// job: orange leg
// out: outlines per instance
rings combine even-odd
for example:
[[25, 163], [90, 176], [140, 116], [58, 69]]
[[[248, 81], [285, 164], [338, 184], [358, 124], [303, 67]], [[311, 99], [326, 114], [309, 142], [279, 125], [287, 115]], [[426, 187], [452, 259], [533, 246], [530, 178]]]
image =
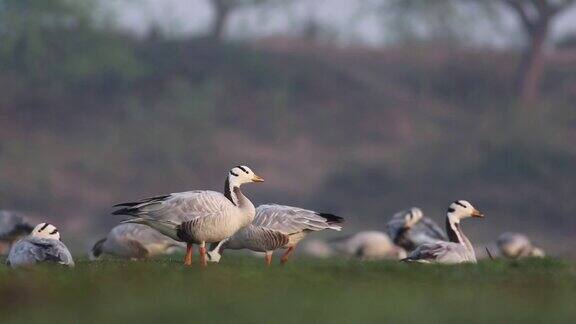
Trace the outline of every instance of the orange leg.
[[193, 265], [192, 264], [193, 248], [193, 244], [189, 243], [187, 245], [185, 258], [184, 261], [184, 265], [189, 266]]
[[207, 259], [205, 243], [202, 243], [200, 246], [200, 255], [201, 261], [200, 259], [201, 265], [201, 266], [206, 267], [207, 265]]
[[272, 262], [272, 252], [267, 251], [265, 255], [266, 266], [270, 266]]
[[282, 254], [281, 260], [281, 264], [284, 265], [285, 265], [288, 260], [288, 258], [294, 251], [294, 247], [289, 247], [283, 255]]

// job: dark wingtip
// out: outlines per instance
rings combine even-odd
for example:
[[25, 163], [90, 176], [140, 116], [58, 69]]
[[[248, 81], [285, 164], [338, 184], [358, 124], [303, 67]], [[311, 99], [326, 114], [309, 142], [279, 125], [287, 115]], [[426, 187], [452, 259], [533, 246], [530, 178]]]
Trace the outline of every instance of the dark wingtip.
[[328, 213], [320, 213], [320, 212], [316, 214], [326, 219], [328, 224], [340, 224], [344, 223], [344, 218]]
[[123, 208], [116, 210], [112, 212], [112, 215], [128, 215], [128, 208]]
[[113, 205], [113, 207], [130, 207], [136, 205], [136, 203], [129, 202], [127, 203], [121, 203]]

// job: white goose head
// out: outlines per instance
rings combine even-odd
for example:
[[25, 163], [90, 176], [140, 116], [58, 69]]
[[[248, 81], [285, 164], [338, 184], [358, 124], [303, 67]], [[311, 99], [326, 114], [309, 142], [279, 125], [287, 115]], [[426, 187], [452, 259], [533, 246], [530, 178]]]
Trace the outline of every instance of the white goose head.
[[461, 219], [472, 217], [484, 217], [484, 215], [472, 205], [472, 204], [465, 200], [459, 200], [452, 203], [449, 207], [447, 211], [447, 215], [451, 222], [455, 223], [459, 223]]
[[218, 249], [215, 249], [215, 250], [207, 252], [208, 262], [219, 263], [220, 259], [221, 259], [221, 255], [218, 251]]
[[225, 185], [224, 194], [234, 205], [239, 206], [238, 193], [240, 193], [239, 189], [242, 184], [249, 183], [257, 183], [265, 181], [263, 178], [255, 174], [249, 167], [245, 166], [236, 166], [230, 170], [226, 179]]
[[228, 178], [231, 187], [240, 187], [242, 184], [256, 182], [262, 182], [265, 180], [254, 173], [249, 167], [245, 166], [236, 166], [229, 171]]
[[422, 210], [416, 207], [414, 207], [409, 209], [406, 213], [404, 217], [405, 219], [405, 228], [409, 229], [417, 223], [423, 218], [423, 214]]
[[47, 223], [40, 223], [32, 230], [31, 235], [31, 236], [40, 238], [51, 239], [60, 240], [60, 234], [58, 230], [54, 225]]

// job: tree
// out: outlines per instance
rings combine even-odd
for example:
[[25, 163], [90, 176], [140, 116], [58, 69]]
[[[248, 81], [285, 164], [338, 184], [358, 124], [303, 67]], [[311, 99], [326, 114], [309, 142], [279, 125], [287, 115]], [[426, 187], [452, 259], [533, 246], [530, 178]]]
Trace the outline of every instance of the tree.
[[[470, 12], [484, 19], [489, 19], [492, 24], [498, 23], [499, 15], [490, 13], [499, 5], [512, 12], [517, 18], [526, 37], [527, 43], [522, 52], [521, 59], [516, 71], [515, 84], [516, 94], [522, 103], [530, 104], [537, 100], [539, 93], [539, 86], [545, 72], [545, 47], [553, 21], [574, 4], [576, 0], [433, 0], [371, 0], [376, 3], [388, 14], [393, 14], [395, 18], [416, 26], [426, 25], [424, 37], [434, 37], [442, 39], [458, 40], [462, 37], [452, 37], [462, 32], [463, 26], [469, 26]], [[396, 29], [402, 30], [402, 22], [397, 22], [393, 20]], [[460, 17], [467, 21], [464, 25]], [[457, 10], [466, 8], [473, 10]]]
[[281, 0], [210, 0], [209, 2], [213, 11], [213, 22], [208, 36], [213, 39], [219, 41], [223, 39], [226, 26], [232, 12], [236, 11], [241, 8], [251, 7], [283, 1]]
[[544, 73], [545, 63], [545, 57], [544, 52], [545, 46], [553, 20], [568, 8], [576, 2], [575, 0], [498, 0], [513, 12], [517, 17], [526, 35], [527, 40], [527, 44], [523, 52], [521, 60], [517, 69], [516, 84], [517, 93], [520, 99], [524, 103], [532, 103], [538, 98], [539, 92], [539, 86]]

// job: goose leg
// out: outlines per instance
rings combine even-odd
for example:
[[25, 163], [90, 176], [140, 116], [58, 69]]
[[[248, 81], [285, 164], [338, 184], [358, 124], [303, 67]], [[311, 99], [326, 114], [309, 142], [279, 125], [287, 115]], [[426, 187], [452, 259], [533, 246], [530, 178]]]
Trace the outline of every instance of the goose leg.
[[201, 266], [206, 267], [207, 265], [207, 258], [206, 251], [205, 242], [202, 242], [200, 245], [200, 255], [201, 261], [200, 259], [201, 265]]
[[270, 251], [266, 251], [265, 256], [266, 266], [270, 266], [272, 261], [272, 253], [274, 252]]
[[288, 260], [288, 258], [294, 251], [294, 247], [289, 247], [283, 255], [282, 254], [281, 260], [281, 264], [284, 265], [285, 265]]
[[187, 245], [185, 258], [184, 261], [184, 265], [189, 266], [193, 265], [192, 264], [193, 246], [193, 244], [189, 243]]

